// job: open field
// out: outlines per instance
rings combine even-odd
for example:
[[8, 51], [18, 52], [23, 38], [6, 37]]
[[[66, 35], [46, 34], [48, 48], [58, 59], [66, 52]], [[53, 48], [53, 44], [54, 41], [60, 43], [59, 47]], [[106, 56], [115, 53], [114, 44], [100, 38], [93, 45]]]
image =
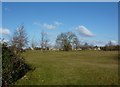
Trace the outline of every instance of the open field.
[[30, 51], [23, 53], [24, 58], [25, 57], [26, 62], [32, 65], [32, 67], [36, 67], [34, 71], [29, 71], [25, 76], [18, 80], [15, 84], [28, 85], [113, 85], [118, 84], [118, 59], [117, 61], [118, 52], [116, 51], [81, 51], [63, 52], [53, 52], [55, 51], [48, 52], [34, 51]]

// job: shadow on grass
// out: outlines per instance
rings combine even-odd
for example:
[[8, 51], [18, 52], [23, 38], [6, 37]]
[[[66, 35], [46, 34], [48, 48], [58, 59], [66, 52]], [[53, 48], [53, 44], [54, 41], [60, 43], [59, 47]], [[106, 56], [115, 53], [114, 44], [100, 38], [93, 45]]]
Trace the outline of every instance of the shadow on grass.
[[[30, 71], [34, 71], [36, 69], [32, 67], [31, 66], [31, 65], [24, 63], [16, 69], [15, 70], [15, 65], [14, 67], [14, 71], [12, 71], [11, 76], [6, 75], [6, 73], [3, 73], [4, 76], [7, 76], [5, 77], [10, 79], [7, 80], [2, 80], [2, 87], [8, 87], [13, 85], [14, 87], [15, 82], [23, 77], [26, 73]], [[19, 62], [17, 62], [18, 64], [19, 66]]]

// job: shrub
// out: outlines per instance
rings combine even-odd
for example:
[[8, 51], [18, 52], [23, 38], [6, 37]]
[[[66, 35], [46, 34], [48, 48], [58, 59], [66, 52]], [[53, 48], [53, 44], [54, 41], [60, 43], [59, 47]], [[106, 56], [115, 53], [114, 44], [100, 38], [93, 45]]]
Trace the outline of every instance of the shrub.
[[13, 52], [13, 49], [12, 51], [9, 47], [8, 48], [6, 43], [5, 43], [1, 44], [2, 46], [2, 86], [9, 85], [10, 84], [14, 84], [14, 82], [20, 78], [29, 70], [30, 70], [30, 69], [29, 65], [26, 64], [23, 58], [17, 55]]

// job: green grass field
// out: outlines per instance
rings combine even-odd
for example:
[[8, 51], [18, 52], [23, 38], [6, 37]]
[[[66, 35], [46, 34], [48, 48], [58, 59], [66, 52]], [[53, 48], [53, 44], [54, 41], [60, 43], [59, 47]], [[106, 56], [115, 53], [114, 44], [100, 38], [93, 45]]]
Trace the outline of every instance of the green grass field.
[[29, 51], [24, 53], [23, 54], [23, 55], [27, 63], [32, 65], [32, 67], [36, 67], [37, 68], [33, 71], [29, 71], [25, 76], [18, 80], [15, 84], [24, 85], [117, 85], [118, 83], [118, 59], [117, 61], [118, 56], [118, 52], [116, 51], [81, 51], [63, 52], [53, 52], [55, 51], [49, 52], [44, 52], [44, 53], [40, 51]]

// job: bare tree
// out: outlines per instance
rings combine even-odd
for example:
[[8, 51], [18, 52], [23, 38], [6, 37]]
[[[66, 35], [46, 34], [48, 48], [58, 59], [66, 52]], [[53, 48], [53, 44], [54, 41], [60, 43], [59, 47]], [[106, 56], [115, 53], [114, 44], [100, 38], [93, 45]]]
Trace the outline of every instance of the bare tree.
[[73, 37], [73, 45], [75, 45], [75, 46], [76, 51], [79, 47], [80, 49], [80, 42], [77, 37], [76, 35], [74, 39]]
[[41, 48], [43, 51], [44, 43], [45, 34], [43, 30], [41, 33]]
[[18, 48], [18, 51], [22, 52], [24, 46], [25, 47], [28, 43], [28, 39], [27, 34], [24, 29], [24, 26], [22, 24], [14, 33], [12, 40], [12, 46], [14, 46], [17, 50]]
[[89, 45], [86, 41], [83, 46], [84, 51], [85, 50], [88, 50], [89, 49]]
[[36, 42], [35, 42], [33, 37], [31, 44], [32, 50], [34, 50], [36, 45]]
[[46, 34], [43, 30], [41, 33], [41, 50], [47, 50], [48, 49], [49, 41], [47, 37], [47, 32]]
[[58, 35], [56, 40], [57, 46], [60, 46], [62, 50], [63, 49], [65, 51], [67, 51], [72, 50], [72, 46], [73, 44], [77, 44], [78, 43], [77, 39], [78, 40], [76, 35], [75, 34], [71, 32], [66, 32], [68, 33], [62, 33], [59, 35]]
[[112, 41], [109, 41], [107, 45], [108, 46], [113, 46], [113, 45]]
[[47, 38], [45, 41], [44, 47], [45, 45], [45, 50], [48, 50], [49, 48], [49, 40]]

